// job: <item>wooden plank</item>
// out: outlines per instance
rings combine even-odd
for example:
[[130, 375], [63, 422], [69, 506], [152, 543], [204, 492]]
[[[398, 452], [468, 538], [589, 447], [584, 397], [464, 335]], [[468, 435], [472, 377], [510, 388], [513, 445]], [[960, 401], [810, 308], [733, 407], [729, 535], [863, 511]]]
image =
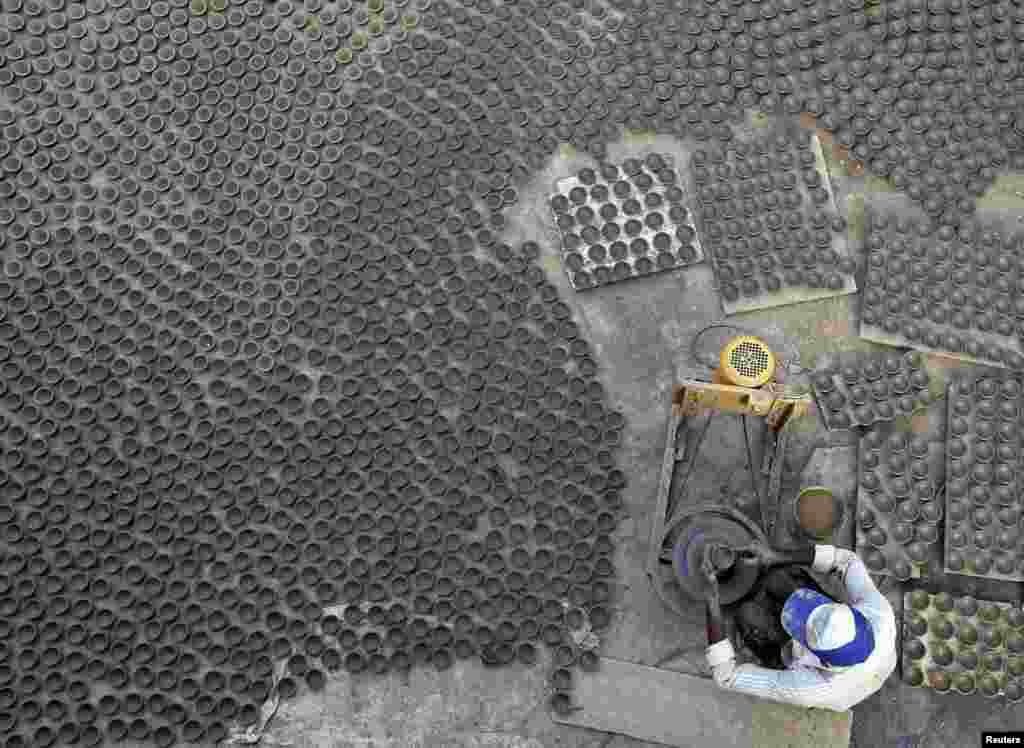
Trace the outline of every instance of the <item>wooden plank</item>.
[[849, 745], [852, 713], [802, 708], [753, 698], [720, 689], [712, 680], [608, 658], [601, 658], [599, 671], [579, 673], [573, 697], [579, 709], [567, 715], [554, 715], [555, 721], [682, 748], [842, 748]]
[[554, 716], [558, 721], [678, 747], [748, 748], [752, 745], [751, 700], [746, 697], [724, 693], [711, 681], [674, 672], [602, 657], [599, 671], [579, 673], [573, 696], [574, 700], [581, 709], [566, 716]]
[[[1012, 367], [1006, 362], [987, 359], [975, 358], [964, 353], [947, 351], [929, 346], [919, 341], [910, 339], [902, 335], [889, 333], [880, 327], [865, 324], [861, 321], [859, 337], [870, 342], [896, 347], [908, 348], [954, 360], [984, 366], [1007, 369]], [[1015, 340], [971, 329], [971, 334], [987, 343], [992, 343], [1013, 349], [1019, 353], [1024, 353], [1024, 348]], [[949, 328], [930, 325], [937, 330], [945, 330]]]
[[858, 291], [855, 279], [849, 276], [844, 276], [844, 287], [837, 291], [826, 289], [812, 289], [801, 287], [785, 287], [777, 292], [771, 293], [767, 292], [749, 299], [739, 299], [733, 302], [722, 299], [723, 313], [728, 316], [754, 311], [814, 301], [853, 294]]

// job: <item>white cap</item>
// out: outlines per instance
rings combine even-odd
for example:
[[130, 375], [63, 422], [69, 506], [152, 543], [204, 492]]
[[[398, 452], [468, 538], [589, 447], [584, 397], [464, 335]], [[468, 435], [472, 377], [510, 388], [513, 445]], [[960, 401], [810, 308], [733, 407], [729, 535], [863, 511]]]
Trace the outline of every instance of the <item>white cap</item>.
[[857, 628], [853, 613], [849, 606], [837, 603], [831, 603], [819, 606], [813, 610], [806, 621], [805, 632], [806, 640], [809, 647], [814, 650], [827, 651], [837, 649], [853, 641], [857, 634]]

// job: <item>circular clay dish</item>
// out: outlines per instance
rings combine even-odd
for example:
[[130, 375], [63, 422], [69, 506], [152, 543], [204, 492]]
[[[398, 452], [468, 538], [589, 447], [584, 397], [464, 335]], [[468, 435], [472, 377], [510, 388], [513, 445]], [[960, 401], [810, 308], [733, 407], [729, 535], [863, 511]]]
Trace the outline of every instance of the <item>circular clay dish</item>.
[[830, 489], [818, 486], [813, 486], [801, 490], [794, 505], [794, 512], [797, 525], [811, 540], [822, 540], [827, 538], [842, 524], [844, 512], [843, 504], [835, 497]]

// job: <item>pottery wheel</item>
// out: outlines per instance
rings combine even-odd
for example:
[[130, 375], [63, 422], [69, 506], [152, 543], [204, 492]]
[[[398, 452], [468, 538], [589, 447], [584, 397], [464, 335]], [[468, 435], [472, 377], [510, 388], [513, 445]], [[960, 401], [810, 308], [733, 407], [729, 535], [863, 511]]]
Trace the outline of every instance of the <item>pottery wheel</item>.
[[[674, 568], [681, 588], [686, 595], [694, 600], [703, 601], [706, 596], [706, 583], [701, 568], [705, 548], [709, 545], [720, 545], [736, 549], [761, 540], [748, 524], [731, 515], [714, 510], [710, 510], [685, 518], [688, 522], [681, 523], [674, 544]], [[750, 591], [758, 579], [759, 569], [757, 565], [738, 561], [730, 568], [719, 573], [719, 586], [722, 604], [726, 605], [738, 601]]]

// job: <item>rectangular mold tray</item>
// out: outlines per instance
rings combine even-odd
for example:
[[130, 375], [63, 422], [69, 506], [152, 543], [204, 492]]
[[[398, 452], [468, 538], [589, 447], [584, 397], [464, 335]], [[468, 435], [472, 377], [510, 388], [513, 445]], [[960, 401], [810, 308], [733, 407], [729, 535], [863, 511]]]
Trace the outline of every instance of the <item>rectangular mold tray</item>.
[[605, 164], [595, 169], [583, 169], [576, 175], [558, 181], [549, 203], [561, 240], [564, 266], [571, 285], [578, 290], [689, 266], [703, 261], [704, 254], [684, 187], [670, 155], [651, 153], [643, 159], [627, 159], [618, 165]]
[[979, 600], [968, 596], [954, 597], [946, 593], [931, 594], [923, 590], [904, 592], [901, 661], [904, 682], [914, 687], [967, 694], [979, 692], [988, 697], [1019, 701], [1024, 693], [1024, 612], [1017, 605]]
[[848, 429], [858, 426], [868, 426], [880, 422], [891, 422], [897, 415], [910, 416], [919, 410], [927, 408], [931, 401], [929, 389], [930, 379], [920, 353], [910, 352], [901, 356], [895, 353], [884, 355], [845, 353], [835, 356], [830, 363], [812, 374], [811, 382], [821, 415], [829, 429]]
[[858, 457], [858, 503], [856, 537], [857, 551], [873, 574], [891, 575], [903, 579], [932, 576], [942, 568], [942, 533], [944, 508], [939, 494], [943, 467], [943, 444], [928, 440], [927, 435], [904, 432], [889, 425], [876, 428], [861, 436]]
[[1020, 519], [1024, 504], [1020, 471], [1022, 410], [1024, 406], [1021, 381], [1010, 377], [980, 376], [951, 382], [947, 387], [947, 429], [945, 569], [949, 573], [1011, 581], [1024, 581], [1024, 544], [1021, 540]]
[[1019, 370], [1024, 362], [1024, 350], [1018, 337], [1014, 303], [1016, 296], [1011, 273], [997, 265], [1024, 253], [1024, 245], [1010, 251], [973, 244], [919, 217], [889, 215], [868, 207], [865, 211], [865, 238], [867, 265], [863, 281], [860, 336], [872, 342], [930, 352], [973, 363]]
[[[695, 153], [691, 161], [691, 176], [697, 189], [699, 219], [704, 245], [711, 259], [726, 315], [856, 293], [855, 262], [848, 247], [845, 223], [839, 215], [818, 136], [794, 126], [750, 142], [735, 141], [727, 152]], [[806, 284], [806, 271], [820, 274], [819, 287]], [[812, 191], [819, 190], [822, 199], [816, 212]], [[813, 219], [816, 213], [825, 219], [816, 225]], [[799, 280], [792, 277], [793, 272], [800, 272]], [[806, 241], [797, 241], [802, 232]], [[819, 233], [823, 243], [816, 243]]]

